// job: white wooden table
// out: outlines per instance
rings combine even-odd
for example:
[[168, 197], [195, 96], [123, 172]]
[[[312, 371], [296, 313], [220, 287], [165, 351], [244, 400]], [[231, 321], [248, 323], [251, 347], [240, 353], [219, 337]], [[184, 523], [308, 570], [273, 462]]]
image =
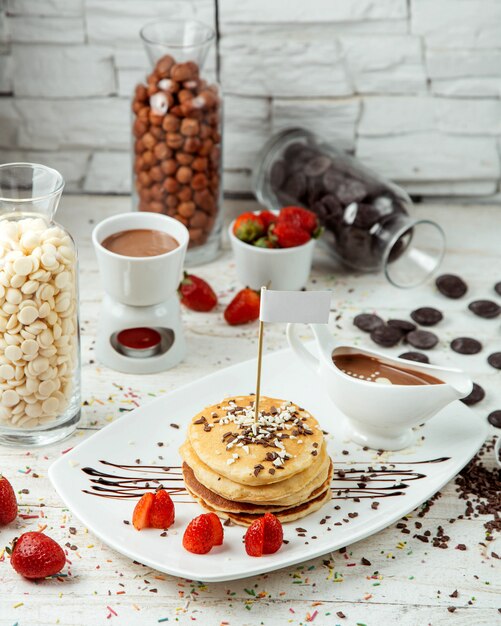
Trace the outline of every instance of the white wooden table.
[[[105, 369], [95, 362], [93, 349], [101, 294], [98, 272], [90, 240], [92, 224], [114, 212], [130, 210], [128, 197], [65, 197], [58, 219], [76, 236], [81, 258], [81, 313], [83, 356], [83, 414], [79, 429], [72, 438], [49, 448], [27, 450], [0, 447], [0, 470], [10, 478], [18, 495], [21, 516], [15, 525], [0, 529], [0, 626], [20, 626], [120, 624], [129, 626], [158, 624], [243, 625], [327, 624], [416, 626], [425, 624], [490, 625], [501, 622], [500, 563], [489, 555], [494, 548], [501, 555], [501, 539], [484, 546], [484, 517], [448, 522], [464, 512], [465, 503], [457, 498], [453, 481], [423, 519], [421, 532], [443, 526], [451, 538], [448, 550], [438, 549], [401, 533], [396, 525], [348, 548], [346, 555], [338, 552], [278, 572], [236, 582], [205, 584], [178, 579], [152, 571], [110, 550], [82, 526], [62, 504], [48, 481], [47, 468], [64, 450], [76, 445], [129, 409], [222, 367], [256, 356], [256, 325], [232, 328], [222, 319], [222, 310], [238, 287], [231, 255], [227, 249], [217, 261], [195, 271], [212, 283], [221, 301], [216, 313], [206, 314], [183, 311], [189, 354], [180, 366], [163, 374], [140, 377], [124, 375]], [[448, 300], [436, 294], [432, 283], [412, 291], [400, 291], [387, 284], [382, 276], [348, 275], [319, 254], [312, 277], [315, 288], [330, 287], [334, 293], [333, 330], [351, 340], [368, 342], [352, 325], [353, 315], [363, 310], [394, 317], [406, 316], [416, 306], [435, 304], [447, 315], [439, 330], [442, 344], [431, 353], [435, 362], [460, 364], [487, 390], [487, 398], [473, 409], [485, 417], [493, 408], [501, 408], [501, 373], [489, 367], [484, 360], [489, 352], [501, 349], [499, 321], [483, 321], [466, 312], [466, 302]], [[417, 208], [421, 215], [435, 218], [448, 233], [448, 253], [442, 269], [459, 273], [470, 283], [470, 297], [494, 297], [493, 284], [501, 279], [501, 206], [424, 206]], [[66, 548], [70, 564], [63, 579], [31, 583], [14, 573], [2, 548], [17, 534], [43, 527]], [[452, 337], [471, 334], [484, 342], [484, 351], [476, 357], [455, 356], [447, 347]], [[286, 346], [283, 328], [275, 324], [266, 334], [266, 351]], [[228, 203], [229, 214], [251, 206], [252, 202]], [[371, 561], [371, 567], [360, 566], [362, 556]], [[459, 542], [467, 546], [466, 552], [453, 549]], [[448, 597], [457, 589], [457, 599]]]

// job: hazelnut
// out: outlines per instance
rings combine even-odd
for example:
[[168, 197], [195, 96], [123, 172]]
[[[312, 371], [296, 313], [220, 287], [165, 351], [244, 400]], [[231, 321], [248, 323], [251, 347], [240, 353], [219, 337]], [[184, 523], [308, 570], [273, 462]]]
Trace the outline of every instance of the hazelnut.
[[193, 99], [193, 93], [188, 89], [182, 89], [177, 93], [178, 99], [181, 104], [188, 101], [189, 100]]
[[145, 147], [149, 150], [150, 150], [156, 145], [156, 141], [152, 134], [148, 132], [143, 135], [143, 136], [142, 140]]
[[202, 173], [198, 173], [193, 176], [193, 177], [191, 181], [191, 185], [193, 189], [197, 191], [206, 188], [208, 184], [208, 181], [206, 175]]
[[188, 219], [176, 213], [173, 217], [177, 220], [184, 224], [187, 228], [189, 224]]
[[184, 184], [188, 183], [192, 178], [193, 177], [193, 173], [190, 167], [186, 166], [182, 166], [178, 168], [176, 175], [176, 179], [177, 179], [179, 183]]
[[165, 143], [157, 143], [154, 148], [153, 151], [155, 156], [161, 161], [162, 161], [167, 158], [168, 158], [169, 149]]
[[193, 192], [190, 186], [186, 185], [186, 186], [181, 187], [177, 194], [177, 198], [182, 202], [186, 202], [192, 200], [193, 194]]
[[200, 172], [203, 172], [207, 170], [208, 166], [208, 159], [204, 157], [196, 157], [193, 161], [191, 165], [193, 170]]
[[198, 77], [198, 68], [197, 64], [191, 61], [183, 63], [179, 63], [172, 66], [171, 71], [171, 75], [172, 79], [181, 82], [190, 80], [194, 79]]
[[200, 228], [190, 228], [189, 231], [189, 236], [190, 242], [198, 242], [201, 238], [203, 235], [203, 230]]
[[171, 114], [168, 114], [163, 117], [162, 127], [165, 131], [170, 132], [175, 132], [179, 129], [180, 125], [180, 121], [177, 117]]
[[205, 139], [203, 143], [198, 152], [200, 155], [204, 156], [208, 156], [210, 153], [214, 144], [212, 140], [210, 139]]
[[190, 227], [197, 228], [201, 228], [203, 229], [206, 224], [208, 220], [207, 216], [204, 212], [200, 210], [196, 210], [190, 220]]
[[148, 187], [150, 186], [152, 181], [151, 180], [147, 172], [141, 171], [138, 175], [138, 182], [144, 187]]
[[151, 201], [148, 206], [148, 210], [151, 212], [162, 213], [164, 208], [163, 204], [161, 202], [157, 201]]
[[133, 126], [133, 133], [136, 138], [142, 137], [147, 130], [147, 126], [146, 125], [143, 121], [138, 118], [135, 119]]
[[195, 192], [194, 196], [194, 200], [196, 205], [208, 213], [213, 213], [215, 206], [215, 202], [214, 198], [208, 189], [203, 189], [203, 190]]
[[200, 129], [199, 122], [194, 119], [186, 118], [182, 120], [180, 130], [181, 134], [187, 136], [192, 137], [198, 135]]
[[179, 215], [180, 215], [186, 218], [190, 218], [195, 213], [196, 207], [194, 203], [190, 201], [186, 202], [183, 202], [179, 204], [177, 208]]
[[152, 180], [158, 182], [162, 181], [165, 177], [165, 176], [160, 167], [160, 166], [156, 165], [150, 169], [150, 176]]
[[184, 140], [183, 136], [178, 133], [167, 132], [166, 141], [168, 147], [174, 149], [180, 149], [184, 142]]
[[161, 185], [157, 182], [151, 186], [151, 198], [158, 201], [162, 200], [164, 196], [164, 191]]
[[178, 166], [177, 162], [173, 159], [169, 159], [162, 162], [160, 166], [165, 175], [173, 175], [176, 171]]
[[153, 152], [148, 150], [144, 152], [143, 151], [142, 157], [144, 165], [145, 168], [148, 169], [153, 165], [156, 163], [156, 158], [153, 153]]
[[173, 209], [177, 207], [179, 203], [179, 200], [177, 196], [173, 194], [168, 194], [166, 198], [166, 203], [167, 207]]
[[163, 121], [163, 116], [150, 112], [149, 116], [149, 120], [152, 125], [157, 126], [161, 126]]
[[179, 186], [178, 182], [177, 182], [176, 178], [172, 177], [168, 177], [164, 180], [163, 184], [163, 188], [169, 193], [174, 193], [178, 190]]
[[173, 57], [169, 55], [165, 55], [159, 59], [156, 64], [154, 71], [155, 75], [159, 78], [167, 78], [170, 76], [171, 70], [175, 63]]
[[194, 158], [193, 155], [182, 152], [177, 152], [175, 157], [178, 162], [182, 165], [189, 165], [193, 162]]
[[187, 137], [185, 141], [184, 140], [183, 148], [186, 153], [194, 154], [199, 151], [199, 150], [201, 146], [201, 142], [199, 138], [197, 137]]
[[135, 99], [140, 102], [144, 102], [148, 100], [147, 88], [142, 84], [138, 84], [135, 89]]

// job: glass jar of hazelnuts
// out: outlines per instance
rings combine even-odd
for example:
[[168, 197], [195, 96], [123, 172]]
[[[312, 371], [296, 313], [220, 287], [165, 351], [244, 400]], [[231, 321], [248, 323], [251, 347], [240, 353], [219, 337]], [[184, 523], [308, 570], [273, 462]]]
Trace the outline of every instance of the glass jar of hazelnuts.
[[26, 163], [0, 165], [0, 444], [27, 446], [52, 443], [66, 437], [74, 431], [80, 418], [80, 350], [78, 308], [78, 280], [77, 251], [71, 235], [53, 220], [64, 186], [63, 178], [57, 171], [42, 165]]
[[214, 30], [200, 22], [190, 21], [158, 20], [143, 27], [141, 36], [153, 68], [143, 83], [137, 84], [132, 104], [133, 120], [133, 154], [134, 206], [140, 210], [162, 213], [181, 221], [189, 230], [190, 240], [187, 261], [190, 265], [208, 262], [217, 256], [220, 248], [222, 191], [221, 166], [222, 130], [221, 125], [222, 101], [219, 87], [215, 79]]

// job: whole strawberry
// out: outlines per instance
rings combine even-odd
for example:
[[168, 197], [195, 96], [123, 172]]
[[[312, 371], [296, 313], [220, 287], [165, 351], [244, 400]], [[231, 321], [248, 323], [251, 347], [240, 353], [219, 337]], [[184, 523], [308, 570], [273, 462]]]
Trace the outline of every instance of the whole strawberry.
[[8, 524], [15, 520], [17, 516], [18, 508], [16, 496], [14, 491], [9, 481], [4, 477], [0, 475], [0, 526]]
[[266, 513], [263, 517], [259, 518], [252, 523], [245, 534], [245, 546], [247, 554], [250, 556], [260, 557], [264, 554], [272, 554], [278, 551], [282, 545], [283, 541], [283, 531], [281, 523], [276, 516], [270, 513]]
[[272, 238], [280, 248], [289, 248], [303, 245], [311, 240], [311, 236], [309, 232], [292, 223], [278, 221], [272, 228]]
[[314, 213], [302, 207], [296, 206], [288, 206], [283, 208], [282, 208], [279, 214], [278, 221], [280, 223], [284, 222], [292, 224], [314, 236], [319, 227], [318, 218]]
[[260, 211], [259, 216], [264, 224], [265, 232], [267, 232], [270, 225], [275, 223], [277, 220], [277, 215], [273, 213], [270, 211], [264, 210], [266, 211]]
[[267, 228], [264, 221], [259, 214], [257, 214], [250, 212], [246, 212], [239, 216], [235, 221], [233, 228], [233, 232], [236, 237], [242, 241], [250, 243], [262, 236], [265, 235]]
[[224, 316], [227, 323], [231, 325], [239, 325], [248, 323], [258, 319], [260, 311], [260, 297], [259, 293], [249, 288], [245, 288], [236, 294], [232, 301], [228, 305], [224, 312]]
[[64, 567], [66, 560], [64, 552], [57, 542], [41, 532], [27, 532], [20, 536], [14, 544], [11, 556], [11, 564], [15, 571], [26, 578], [31, 579], [43, 578], [49, 576], [57, 574]]
[[209, 284], [202, 279], [192, 274], [185, 273], [184, 277], [179, 286], [178, 292], [181, 297], [181, 303], [191, 310], [202, 312], [207, 312], [212, 310], [217, 304], [217, 296]]

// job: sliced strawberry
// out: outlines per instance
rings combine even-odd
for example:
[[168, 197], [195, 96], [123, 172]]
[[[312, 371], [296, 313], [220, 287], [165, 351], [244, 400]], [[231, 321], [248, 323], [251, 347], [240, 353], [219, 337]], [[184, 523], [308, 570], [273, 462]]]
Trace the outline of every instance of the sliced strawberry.
[[134, 526], [137, 530], [141, 530], [150, 526], [150, 515], [154, 500], [154, 493], [148, 492], [144, 494], [136, 505], [134, 509], [132, 521]]
[[259, 318], [260, 306], [260, 297], [259, 293], [249, 288], [245, 288], [236, 294], [232, 301], [228, 305], [224, 313], [225, 320], [231, 325], [238, 325], [251, 322]]
[[221, 522], [219, 518], [215, 513], [212, 512], [207, 514], [212, 525], [213, 533], [213, 545], [222, 545], [224, 536], [224, 531]]
[[203, 514], [190, 521], [183, 535], [183, 546], [186, 550], [195, 554], [205, 554], [210, 551], [214, 544], [214, 525], [208, 514]]
[[66, 558], [63, 549], [51, 538], [40, 532], [27, 532], [20, 536], [14, 544], [10, 562], [15, 571], [26, 578], [33, 579], [42, 578], [57, 574], [65, 566]]
[[282, 524], [276, 516], [270, 513], [266, 513], [264, 516], [264, 533], [263, 554], [272, 554], [278, 551], [282, 545], [283, 541], [283, 531]]
[[264, 554], [272, 554], [278, 551], [282, 545], [283, 541], [283, 533], [282, 524], [274, 514], [266, 513], [264, 516], [254, 521], [248, 529], [245, 535], [245, 546], [247, 554], [250, 556], [260, 557]]
[[233, 228], [233, 232], [237, 238], [245, 242], [250, 243], [262, 236], [266, 233], [265, 222], [261, 219], [260, 215], [250, 212], [246, 212], [239, 216], [235, 221]]
[[264, 516], [254, 521], [249, 527], [245, 535], [245, 548], [248, 556], [259, 557], [263, 555], [264, 537]]
[[14, 491], [8, 479], [0, 475], [0, 526], [8, 524], [15, 520], [17, 516], [18, 508], [16, 496]]
[[181, 298], [181, 303], [191, 310], [202, 312], [207, 312], [212, 310], [217, 304], [217, 297], [211, 286], [204, 280], [197, 276], [185, 273], [184, 277], [179, 286], [178, 291]]
[[151, 508], [149, 518], [149, 526], [153, 528], [162, 529], [167, 529], [173, 524], [175, 517], [175, 513], [174, 504], [169, 494], [165, 490], [161, 489], [154, 494], [154, 499]]

